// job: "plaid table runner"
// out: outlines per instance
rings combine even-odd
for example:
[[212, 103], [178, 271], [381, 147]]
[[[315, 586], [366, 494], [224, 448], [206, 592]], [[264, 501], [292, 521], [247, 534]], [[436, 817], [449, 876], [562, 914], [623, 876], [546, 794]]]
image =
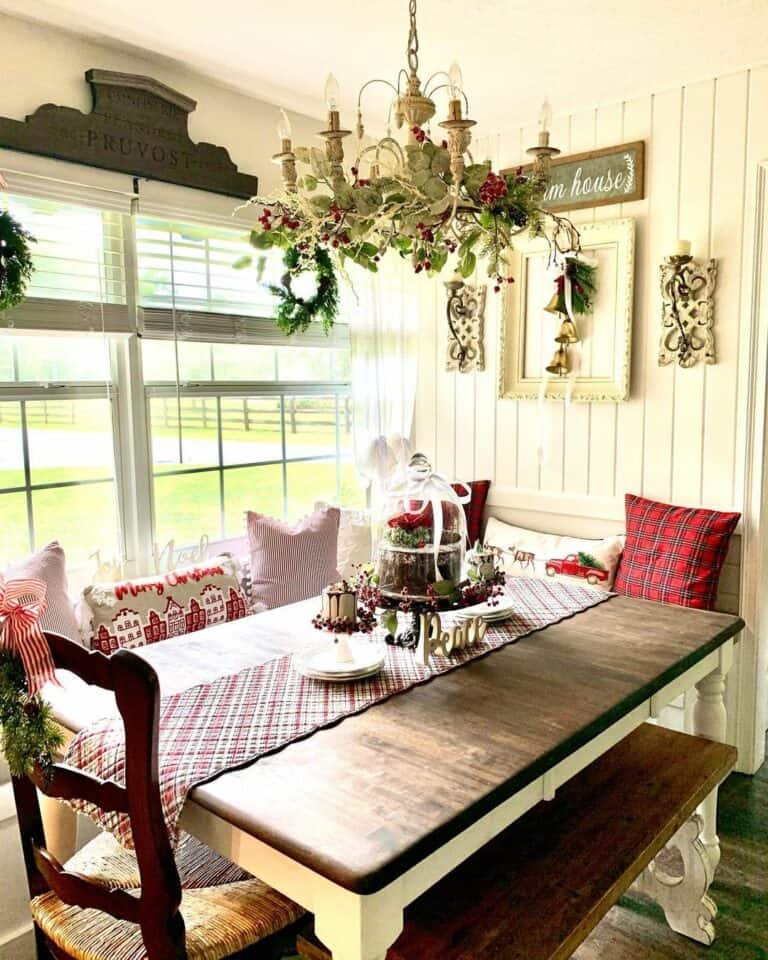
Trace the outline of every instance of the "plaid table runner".
[[[307, 735], [513, 642], [526, 635], [563, 620], [610, 598], [613, 594], [576, 585], [532, 579], [512, 579], [505, 592], [516, 608], [512, 618], [490, 627], [482, 644], [446, 657], [433, 655], [428, 666], [419, 663], [412, 651], [389, 646], [383, 671], [371, 679], [345, 684], [326, 683], [302, 677], [293, 666], [291, 654], [161, 699], [159, 729], [159, 764], [163, 812], [171, 837], [178, 837], [178, 823], [187, 795], [194, 787], [230, 770], [242, 767]], [[103, 718], [82, 730], [71, 743], [64, 761], [73, 767], [122, 784], [125, 780], [124, 733], [121, 717], [115, 715]], [[128, 815], [104, 811], [84, 801], [71, 801], [71, 805], [114, 834], [125, 847], [133, 846]]]

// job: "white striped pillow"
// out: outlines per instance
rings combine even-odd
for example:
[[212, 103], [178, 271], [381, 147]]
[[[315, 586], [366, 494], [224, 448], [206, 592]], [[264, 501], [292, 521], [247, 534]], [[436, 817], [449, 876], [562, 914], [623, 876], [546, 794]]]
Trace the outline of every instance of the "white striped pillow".
[[246, 525], [249, 543], [253, 601], [262, 603], [268, 608], [274, 608], [319, 595], [325, 586], [337, 579], [337, 556], [340, 509], [331, 507], [317, 510], [292, 527], [280, 520], [250, 511], [246, 513]]

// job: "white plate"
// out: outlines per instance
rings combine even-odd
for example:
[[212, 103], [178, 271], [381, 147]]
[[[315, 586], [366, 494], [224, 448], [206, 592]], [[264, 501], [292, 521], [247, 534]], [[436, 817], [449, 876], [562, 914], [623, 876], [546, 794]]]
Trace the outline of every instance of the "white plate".
[[336, 645], [331, 642], [296, 655], [294, 659], [297, 670], [304, 675], [318, 679], [344, 681], [368, 677], [380, 671], [385, 661], [386, 652], [383, 647], [364, 640], [349, 638], [348, 643], [353, 660], [340, 663], [337, 659]]

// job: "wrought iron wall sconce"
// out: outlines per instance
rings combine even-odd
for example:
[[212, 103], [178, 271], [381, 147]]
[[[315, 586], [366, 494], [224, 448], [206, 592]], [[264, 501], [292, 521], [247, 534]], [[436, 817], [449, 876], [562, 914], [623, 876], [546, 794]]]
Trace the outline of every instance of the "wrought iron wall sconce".
[[706, 364], [716, 363], [714, 336], [714, 295], [717, 273], [717, 260], [697, 261], [691, 255], [690, 241], [678, 240], [673, 255], [666, 257], [661, 267], [662, 327], [659, 354], [659, 365], [667, 365], [676, 361], [684, 368], [694, 366], [701, 357]]
[[448, 298], [446, 312], [449, 333], [447, 347], [446, 370], [459, 372], [484, 371], [484, 318], [486, 299], [486, 287], [465, 284], [463, 280], [458, 276], [445, 283]]

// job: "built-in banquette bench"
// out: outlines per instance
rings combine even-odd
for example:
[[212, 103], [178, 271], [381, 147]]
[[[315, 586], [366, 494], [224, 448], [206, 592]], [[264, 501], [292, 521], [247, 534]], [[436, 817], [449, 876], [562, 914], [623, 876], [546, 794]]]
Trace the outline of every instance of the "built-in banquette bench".
[[[387, 960], [566, 960], [595, 926], [667, 845], [674, 847], [676, 834], [699, 829], [690, 819], [699, 803], [721, 782], [735, 764], [736, 752], [733, 747], [645, 724], [560, 788], [552, 801], [544, 801], [415, 901], [406, 911], [404, 932], [387, 953]], [[298, 938], [298, 953], [306, 960], [331, 960], [331, 956], [309, 929]], [[668, 920], [674, 929], [677, 917], [668, 911]]]

